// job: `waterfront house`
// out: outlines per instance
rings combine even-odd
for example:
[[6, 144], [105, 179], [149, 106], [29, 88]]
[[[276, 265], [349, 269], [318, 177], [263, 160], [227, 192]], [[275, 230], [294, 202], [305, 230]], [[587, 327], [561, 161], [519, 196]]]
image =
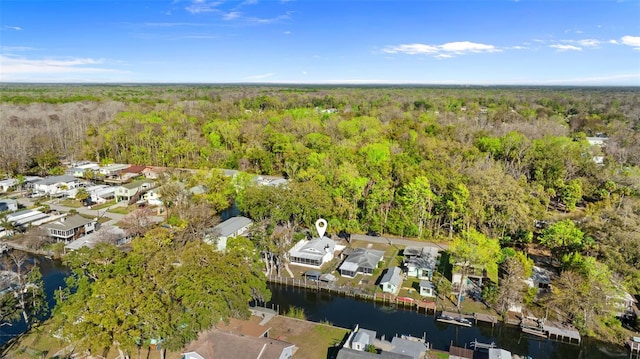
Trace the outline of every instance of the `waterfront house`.
[[6, 211], [10, 212], [14, 212], [18, 210], [18, 203], [16, 200], [12, 199], [0, 199], [0, 212], [4, 212]]
[[64, 242], [66, 243], [79, 238], [83, 236], [94, 232], [97, 224], [96, 220], [92, 219], [88, 219], [78, 215], [73, 215], [75, 216], [63, 217], [42, 226], [47, 231], [49, 236], [59, 242]]
[[49, 195], [53, 196], [62, 195], [66, 191], [80, 186], [80, 181], [76, 178], [72, 176], [66, 175], [62, 175], [60, 176], [53, 176], [47, 177], [38, 181], [33, 184], [34, 191], [45, 195]]
[[417, 340], [414, 338], [409, 339], [404, 337], [399, 337], [395, 336], [397, 337], [393, 337], [391, 342], [392, 348], [389, 352], [398, 354], [405, 355], [413, 359], [420, 359], [426, 357], [426, 353], [428, 350], [428, 344], [423, 341]]
[[253, 223], [252, 219], [242, 216], [237, 216], [220, 223], [212, 228], [205, 230], [204, 241], [210, 244], [214, 244], [217, 246], [217, 250], [222, 251], [226, 250], [227, 242], [228, 238], [244, 235]]
[[366, 275], [372, 275], [373, 271], [377, 268], [379, 262], [383, 259], [384, 251], [362, 248], [355, 248], [342, 263], [339, 268], [341, 276], [350, 277], [354, 277], [359, 273]]
[[512, 353], [506, 350], [497, 348], [489, 348], [488, 351], [488, 358], [491, 359], [511, 359], [512, 357]]
[[382, 277], [380, 281], [380, 285], [382, 289], [382, 291], [386, 293], [390, 293], [395, 295], [399, 291], [403, 281], [402, 272], [399, 267], [394, 266], [387, 269], [386, 273]]
[[315, 268], [320, 268], [323, 264], [327, 263], [333, 259], [336, 248], [336, 242], [326, 236], [322, 238], [315, 238], [311, 240], [302, 239], [288, 251], [289, 260], [292, 264]]
[[141, 197], [146, 191], [154, 187], [155, 183], [151, 181], [147, 180], [140, 180], [118, 186], [115, 191], [115, 197], [118, 202], [123, 200], [127, 201], [131, 201], [133, 199]]
[[419, 283], [419, 292], [421, 296], [426, 297], [435, 297], [436, 293], [435, 292], [435, 288], [434, 284], [430, 281], [426, 280], [421, 280]]
[[214, 329], [201, 334], [197, 340], [189, 344], [182, 356], [183, 359], [254, 359], [261, 358], [288, 359], [292, 358], [296, 348], [294, 344], [271, 338], [248, 336]]
[[431, 280], [436, 269], [437, 263], [439, 256], [438, 249], [434, 247], [406, 247], [403, 251], [403, 266], [408, 277], [413, 277], [421, 279]]
[[65, 245], [65, 249], [70, 251], [77, 250], [83, 247], [93, 248], [102, 242], [120, 245], [127, 243], [131, 239], [124, 230], [116, 226], [102, 226], [101, 228], [91, 233], [81, 237]]
[[533, 266], [531, 276], [527, 279], [525, 281], [530, 288], [537, 288], [537, 294], [550, 290], [550, 286], [551, 280], [554, 275], [551, 271], [541, 267]]
[[349, 335], [343, 346], [347, 348], [359, 351], [365, 351], [368, 345], [373, 345], [376, 338], [376, 331], [360, 328], [358, 324], [356, 324], [355, 328]]

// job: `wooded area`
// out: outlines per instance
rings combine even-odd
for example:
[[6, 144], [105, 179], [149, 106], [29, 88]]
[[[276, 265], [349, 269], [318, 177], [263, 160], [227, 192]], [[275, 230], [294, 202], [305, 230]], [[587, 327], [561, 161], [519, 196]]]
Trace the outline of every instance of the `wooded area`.
[[[362, 233], [368, 231], [456, 243], [469, 237], [498, 242], [505, 259], [532, 248], [545, 249], [561, 272], [557, 293], [547, 305], [563, 309], [581, 330], [596, 332], [614, 324], [604, 321], [603, 297], [592, 291], [618, 283], [632, 293], [640, 293], [640, 91], [636, 88], [409, 88], [195, 86], [53, 86], [17, 85], [1, 87], [0, 150], [0, 172], [11, 174], [52, 174], [61, 172], [60, 160], [86, 160], [197, 169], [228, 168], [255, 174], [284, 176], [290, 180], [288, 186], [239, 186], [228, 181], [203, 202], [221, 211], [228, 197], [234, 198], [240, 210], [257, 222], [279, 224], [284, 228], [311, 228], [318, 217], [326, 218], [332, 232]], [[286, 246], [278, 234], [267, 230], [257, 247], [281, 252]], [[509, 272], [527, 273], [516, 262], [504, 259]], [[603, 146], [590, 145], [586, 137], [608, 137]]]

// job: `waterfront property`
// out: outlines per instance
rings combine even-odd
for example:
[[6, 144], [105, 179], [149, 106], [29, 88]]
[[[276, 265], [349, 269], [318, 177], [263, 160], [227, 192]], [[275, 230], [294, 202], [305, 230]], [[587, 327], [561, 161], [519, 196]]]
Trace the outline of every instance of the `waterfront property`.
[[349, 277], [353, 278], [359, 273], [366, 275], [372, 275], [373, 271], [378, 267], [378, 263], [382, 261], [384, 255], [384, 251], [361, 248], [355, 248], [349, 253], [347, 257], [340, 266], [339, 269], [341, 276]]
[[386, 293], [390, 293], [396, 295], [400, 289], [403, 281], [402, 272], [399, 267], [394, 266], [387, 269], [386, 273], [382, 277], [380, 281], [380, 285], [382, 289], [382, 291]]
[[434, 297], [436, 296], [435, 287], [433, 283], [427, 280], [421, 280], [419, 283], [419, 292], [421, 296], [426, 297]]
[[93, 248], [102, 242], [106, 242], [119, 245], [126, 243], [131, 239], [124, 230], [116, 226], [102, 226], [100, 229], [81, 237], [65, 245], [65, 249], [70, 251], [77, 250], [83, 247]]
[[403, 251], [403, 266], [408, 277], [413, 277], [421, 279], [431, 280], [436, 269], [437, 263], [439, 256], [438, 249], [434, 247], [418, 247], [408, 246]]
[[60, 218], [41, 227], [46, 229], [49, 236], [59, 242], [64, 242], [66, 243], [79, 238], [83, 236], [95, 232], [97, 222], [93, 219], [88, 219], [78, 215]]
[[336, 242], [325, 236], [322, 238], [315, 238], [311, 240], [302, 239], [288, 251], [289, 260], [293, 264], [306, 267], [319, 268], [323, 265], [333, 260], [336, 249]]
[[201, 334], [198, 339], [190, 344], [182, 355], [184, 359], [206, 359], [210, 358], [223, 359], [248, 359], [263, 358], [286, 359], [292, 358], [295, 349], [295, 345], [272, 338], [256, 337], [239, 334], [214, 329]]
[[205, 242], [217, 245], [217, 250], [222, 251], [226, 250], [227, 242], [228, 238], [239, 236], [244, 234], [254, 222], [250, 219], [243, 216], [237, 216], [222, 222], [212, 228], [206, 230], [204, 237]]
[[[385, 340], [376, 338], [376, 331], [364, 329], [356, 325], [355, 329], [348, 336], [343, 346], [338, 353], [337, 358], [340, 359], [417, 359], [424, 358], [430, 346], [423, 339], [407, 336], [394, 336], [390, 342]], [[370, 347], [376, 348], [379, 352], [367, 352]]]

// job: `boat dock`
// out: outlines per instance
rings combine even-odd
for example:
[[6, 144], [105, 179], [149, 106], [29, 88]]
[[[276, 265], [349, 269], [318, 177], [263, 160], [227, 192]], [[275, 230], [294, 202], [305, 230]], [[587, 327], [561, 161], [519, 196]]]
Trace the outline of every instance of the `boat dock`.
[[575, 328], [561, 323], [550, 322], [546, 322], [542, 319], [530, 317], [521, 318], [520, 326], [523, 333], [560, 341], [564, 341], [567, 340], [570, 344], [577, 340], [577, 344], [580, 344], [581, 340], [581, 336]]
[[437, 316], [436, 320], [440, 322], [456, 325], [460, 326], [471, 327], [472, 325], [473, 316], [464, 315], [451, 312], [443, 311]]
[[626, 345], [629, 347], [630, 351], [629, 358], [640, 358], [640, 337], [632, 337], [632, 338], [626, 341]]
[[478, 342], [477, 339], [474, 339], [474, 341], [470, 343], [470, 347], [471, 347], [475, 350], [487, 350], [492, 348], [496, 348], [497, 346], [495, 342], [487, 343]]
[[473, 317], [477, 326], [478, 321], [489, 323], [493, 326], [495, 326], [495, 325], [498, 321], [497, 317], [488, 314], [478, 313], [474, 313]]

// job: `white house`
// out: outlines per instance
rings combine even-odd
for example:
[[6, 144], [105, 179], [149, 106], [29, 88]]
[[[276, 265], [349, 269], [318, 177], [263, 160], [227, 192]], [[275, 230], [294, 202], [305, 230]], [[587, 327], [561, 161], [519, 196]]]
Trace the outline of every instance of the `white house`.
[[18, 210], [18, 203], [16, 200], [10, 199], [0, 199], [0, 212], [8, 211], [10, 212], [14, 212]]
[[62, 175], [60, 176], [53, 176], [47, 177], [38, 181], [33, 184], [34, 191], [47, 195], [55, 195], [62, 194], [66, 191], [78, 187], [80, 184], [78, 178], [72, 176], [66, 175]]
[[587, 137], [586, 139], [591, 146], [600, 146], [600, 147], [604, 146], [609, 139], [608, 137]]
[[364, 329], [359, 327], [359, 325], [356, 325], [355, 329], [351, 332], [345, 342], [344, 347], [355, 350], [360, 351], [365, 351], [368, 345], [373, 345], [375, 339], [377, 334], [376, 331]]
[[91, 201], [93, 203], [101, 204], [106, 202], [115, 198], [115, 188], [110, 186], [100, 185], [101, 186], [96, 186], [90, 190], [88, 190], [90, 195]]
[[46, 229], [50, 237], [54, 238], [59, 242], [61, 241], [66, 243], [91, 233], [95, 231], [97, 222], [93, 219], [88, 219], [78, 215], [67, 217], [63, 217], [53, 222], [48, 223], [42, 226], [42, 228]]
[[433, 297], [436, 295], [435, 292], [435, 287], [433, 283], [427, 280], [421, 280], [419, 283], [419, 292], [421, 296], [426, 297]]
[[229, 219], [205, 231], [204, 241], [210, 244], [216, 244], [218, 250], [223, 252], [226, 248], [228, 238], [239, 236], [245, 233], [254, 222], [250, 219], [242, 216], [238, 216]]
[[5, 193], [3, 192], [7, 192], [11, 189], [16, 185], [17, 185], [17, 180], [13, 178], [8, 178], [10, 179], [5, 179], [0, 181], [0, 192]]
[[383, 292], [387, 293], [396, 294], [400, 289], [403, 281], [402, 272], [399, 267], [394, 266], [387, 269], [386, 273], [382, 277], [380, 281], [380, 285]]
[[537, 288], [537, 293], [550, 289], [551, 280], [554, 276], [553, 272], [543, 268], [537, 266], [533, 266], [531, 277], [525, 280], [525, 281], [530, 288]]
[[156, 187], [156, 188], [151, 189], [144, 193], [145, 194], [141, 197], [150, 205], [155, 206], [162, 206], [163, 204], [162, 199], [161, 201], [160, 187]]
[[99, 168], [99, 173], [105, 176], [112, 176], [120, 174], [120, 172], [129, 167], [131, 165], [125, 164], [111, 164]]
[[336, 242], [325, 236], [322, 238], [315, 238], [311, 240], [301, 240], [288, 251], [289, 259], [292, 264], [308, 267], [319, 268], [324, 264], [330, 261], [334, 258], [334, 253], [336, 249]]

